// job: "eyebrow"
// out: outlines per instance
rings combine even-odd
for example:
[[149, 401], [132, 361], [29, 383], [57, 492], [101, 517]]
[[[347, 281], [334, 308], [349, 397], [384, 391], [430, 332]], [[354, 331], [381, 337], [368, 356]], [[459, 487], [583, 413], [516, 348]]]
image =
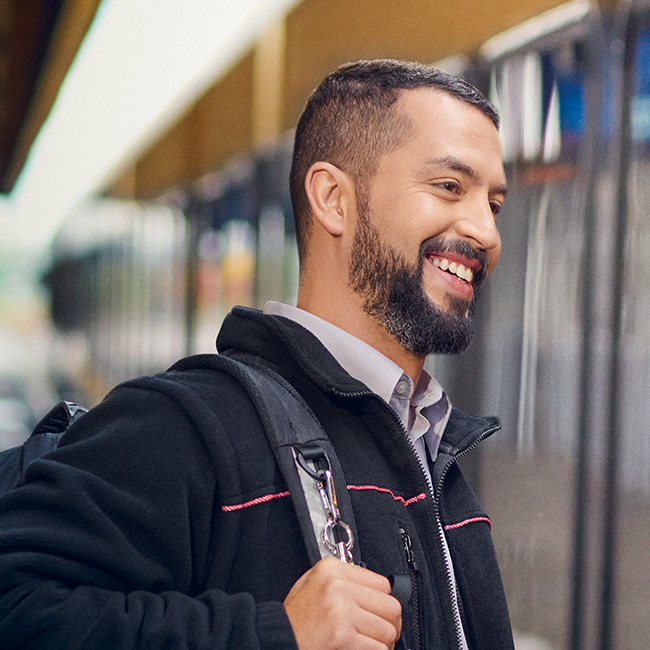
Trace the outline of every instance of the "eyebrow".
[[[443, 168], [458, 172], [466, 176], [475, 183], [481, 182], [480, 174], [473, 168], [452, 156], [444, 156], [439, 158], [428, 160], [425, 165], [425, 168]], [[507, 185], [503, 184], [490, 189], [490, 194], [498, 194], [507, 195], [508, 191]]]

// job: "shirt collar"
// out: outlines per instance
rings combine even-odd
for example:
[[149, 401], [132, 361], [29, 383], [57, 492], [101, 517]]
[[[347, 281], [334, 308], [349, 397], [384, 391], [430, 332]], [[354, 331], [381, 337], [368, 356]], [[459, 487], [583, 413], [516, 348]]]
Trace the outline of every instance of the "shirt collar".
[[277, 301], [268, 301], [264, 309], [264, 313], [286, 317], [300, 324], [315, 335], [344, 369], [354, 378], [362, 382], [373, 392], [389, 403], [398, 395], [397, 390], [400, 383], [406, 381], [409, 387], [407, 391], [399, 396], [409, 399], [413, 393], [412, 406], [426, 407], [438, 402], [443, 396], [443, 389], [424, 369], [417, 386], [413, 391], [413, 383], [400, 367], [373, 347], [333, 324], [307, 311]]

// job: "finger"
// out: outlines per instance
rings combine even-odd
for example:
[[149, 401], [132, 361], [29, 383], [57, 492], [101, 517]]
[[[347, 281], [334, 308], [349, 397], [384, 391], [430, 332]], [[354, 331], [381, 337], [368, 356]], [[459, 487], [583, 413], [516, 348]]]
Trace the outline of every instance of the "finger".
[[361, 609], [365, 610], [369, 614], [377, 617], [386, 622], [399, 632], [401, 631], [402, 611], [402, 606], [393, 596], [372, 590], [368, 590], [363, 587], [358, 587], [359, 591], [356, 597], [356, 601]]
[[322, 587], [321, 602], [323, 606], [329, 605], [334, 606], [342, 604], [347, 607], [354, 605], [387, 621], [397, 628], [401, 628], [401, 605], [397, 599], [390, 595], [390, 582], [382, 576], [363, 568], [334, 561], [335, 564], [329, 563], [321, 565], [319, 573], [314, 575], [313, 579], [319, 581]]
[[392, 647], [400, 637], [401, 631], [401, 618], [390, 620], [365, 610], [360, 609], [356, 615], [353, 623], [357, 633], [362, 636], [380, 643], [388, 647]]
[[356, 583], [336, 581], [329, 584], [332, 589], [322, 601], [323, 610], [328, 612], [334, 620], [345, 621], [350, 625], [361, 635], [390, 646], [398, 639], [401, 633], [402, 617], [402, 608], [400, 603], [392, 596]]
[[391, 590], [390, 582], [386, 577], [376, 573], [366, 568], [355, 565], [342, 562], [333, 558], [326, 558], [318, 562], [313, 568], [316, 574], [326, 576], [330, 579], [337, 577], [365, 586], [369, 588], [389, 594]]
[[392, 648], [401, 631], [401, 604], [388, 593], [390, 582], [381, 576], [365, 569], [345, 564], [333, 559], [319, 562], [296, 582], [284, 602], [285, 610], [294, 631], [298, 647], [302, 650], [344, 650], [374, 648]]

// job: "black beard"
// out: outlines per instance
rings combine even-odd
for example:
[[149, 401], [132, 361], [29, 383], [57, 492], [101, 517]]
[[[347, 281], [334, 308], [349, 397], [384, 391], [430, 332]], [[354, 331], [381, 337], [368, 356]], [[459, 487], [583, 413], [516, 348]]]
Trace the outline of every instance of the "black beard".
[[[473, 314], [487, 259], [485, 251], [476, 251], [467, 243], [461, 240], [446, 243], [442, 238], [436, 237], [427, 240], [421, 245], [418, 263], [410, 265], [404, 257], [391, 246], [382, 240], [367, 211], [358, 210], [359, 217], [354, 239], [349, 274], [350, 285], [364, 300], [364, 310], [394, 336], [404, 348], [418, 356], [442, 353], [458, 353], [464, 351], [469, 345], [474, 335]], [[481, 271], [476, 273], [473, 282], [474, 293], [471, 302], [457, 297], [450, 297], [447, 309], [443, 310], [427, 297], [423, 284], [424, 263], [428, 263], [427, 254], [446, 251], [459, 253], [470, 259], [478, 258], [481, 263]]]

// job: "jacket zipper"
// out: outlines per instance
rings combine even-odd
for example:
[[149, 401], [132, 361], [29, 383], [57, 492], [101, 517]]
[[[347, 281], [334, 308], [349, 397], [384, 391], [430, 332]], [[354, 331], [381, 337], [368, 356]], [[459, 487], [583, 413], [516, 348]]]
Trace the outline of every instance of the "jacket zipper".
[[[462, 621], [459, 604], [457, 599], [458, 595], [454, 587], [453, 570], [447, 555], [445, 553], [445, 564], [447, 572], [448, 582], [456, 627], [458, 647], [462, 650], [463, 646], [463, 638], [464, 634], [462, 625]], [[492, 426], [479, 435], [473, 443], [465, 449], [452, 457], [443, 468], [438, 484], [438, 493], [442, 494], [442, 488], [446, 475], [453, 464], [457, 463], [459, 459], [469, 453], [483, 440], [499, 429], [497, 426]], [[436, 512], [436, 518], [438, 526], [441, 543], [445, 544], [445, 537], [440, 515], [439, 503], [434, 494], [434, 501]]]
[[412, 541], [408, 532], [400, 525], [399, 532], [405, 552], [411, 580], [412, 587], [411, 598], [411, 609], [412, 631], [415, 648], [421, 649], [420, 612], [420, 604], [419, 583], [418, 578], [419, 570], [412, 548]]
[[[440, 516], [439, 503], [431, 482], [416, 449], [401, 420], [393, 408], [381, 397], [370, 391], [344, 392], [332, 387], [333, 392], [343, 397], [375, 397], [389, 412], [397, 422], [403, 433], [406, 440], [410, 447], [427, 484], [434, 506], [439, 543], [443, 554], [448, 589], [453, 612], [458, 650], [463, 650], [463, 640], [464, 634], [460, 610], [457, 599], [457, 593], [454, 585], [453, 572], [449, 557], [445, 550], [446, 540]], [[443, 469], [438, 484], [438, 493], [442, 492], [442, 486], [447, 473], [453, 464], [476, 447], [479, 443], [497, 430], [498, 426], [493, 426], [484, 431], [471, 445], [461, 452], [453, 456]]]

